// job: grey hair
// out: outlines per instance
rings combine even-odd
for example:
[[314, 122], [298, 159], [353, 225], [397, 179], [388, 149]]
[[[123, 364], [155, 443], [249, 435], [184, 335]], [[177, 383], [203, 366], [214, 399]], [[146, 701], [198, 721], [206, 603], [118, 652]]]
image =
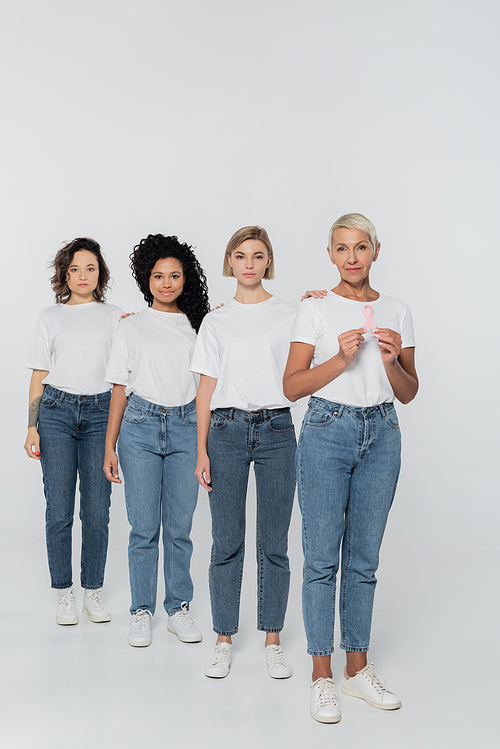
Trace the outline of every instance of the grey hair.
[[374, 224], [367, 218], [363, 215], [358, 213], [350, 213], [342, 216], [336, 220], [330, 229], [328, 239], [328, 248], [331, 252], [332, 248], [333, 234], [336, 229], [341, 228], [357, 229], [366, 233], [367, 234], [374, 249], [376, 250], [379, 244], [379, 242]]

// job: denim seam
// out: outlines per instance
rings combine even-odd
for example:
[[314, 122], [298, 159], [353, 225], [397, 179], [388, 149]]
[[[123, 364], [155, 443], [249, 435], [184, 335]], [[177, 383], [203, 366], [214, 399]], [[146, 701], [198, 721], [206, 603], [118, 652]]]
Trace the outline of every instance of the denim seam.
[[351, 500], [349, 496], [348, 500], [346, 524], [346, 528], [343, 533], [347, 533], [346, 553], [347, 551], [345, 562], [343, 559], [342, 568], [342, 577], [341, 606], [342, 610], [341, 625], [341, 642], [340, 647], [344, 649], [345, 637], [346, 603], [346, 598], [347, 580], [349, 569], [349, 565], [351, 557]]

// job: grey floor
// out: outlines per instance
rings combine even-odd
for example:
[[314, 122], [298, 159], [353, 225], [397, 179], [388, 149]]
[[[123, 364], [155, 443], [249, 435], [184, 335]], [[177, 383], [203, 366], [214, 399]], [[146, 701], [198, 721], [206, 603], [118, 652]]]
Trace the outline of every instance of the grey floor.
[[[226, 680], [208, 680], [202, 670], [213, 648], [207, 585], [210, 523], [206, 498], [201, 494], [194, 527], [193, 575], [197, 592], [191, 610], [206, 639], [201, 644], [183, 644], [167, 631], [160, 590], [157, 614], [153, 623], [153, 642], [150, 648], [134, 649], [127, 645], [129, 599], [126, 554], [127, 527], [120, 488], [114, 495], [107, 580], [103, 598], [113, 614], [112, 623], [92, 625], [82, 613], [75, 628], [55, 625], [55, 594], [48, 586], [43, 536], [38, 532], [22, 546], [12, 536], [3, 543], [4, 601], [8, 605], [0, 621], [2, 674], [1, 729], [2, 746], [30, 748], [130, 747], [158, 745], [204, 747], [290, 747], [338, 745], [397, 748], [497, 747], [496, 704], [497, 670], [490, 665], [498, 639], [498, 604], [495, 596], [494, 551], [437, 546], [396, 545], [388, 528], [380, 567], [370, 655], [376, 670], [402, 698], [403, 708], [390, 714], [370, 707], [362, 701], [340, 695], [342, 721], [335, 725], [319, 725], [308, 716], [310, 660], [306, 654], [300, 607], [301, 550], [299, 512], [295, 510], [290, 534], [292, 578], [287, 624], [281, 640], [295, 669], [291, 680], [272, 681], [266, 673], [262, 634], [255, 630], [255, 566], [251, 533], [254, 521], [253, 501], [249, 501], [249, 539], [243, 586], [240, 633], [234, 638], [232, 671]], [[344, 659], [340, 650], [334, 655], [334, 667], [340, 681]], [[75, 569], [78, 556], [78, 532], [75, 528]], [[74, 588], [81, 609], [82, 590]], [[43, 526], [43, 502], [38, 511]]]

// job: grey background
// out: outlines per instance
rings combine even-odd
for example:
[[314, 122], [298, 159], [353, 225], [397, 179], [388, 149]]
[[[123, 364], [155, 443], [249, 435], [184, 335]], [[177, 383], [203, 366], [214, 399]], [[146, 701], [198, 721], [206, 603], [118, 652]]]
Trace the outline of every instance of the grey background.
[[[497, 390], [498, 164], [498, 3], [479, 0], [304, 2], [222, 0], [173, 2], [22, 0], [2, 4], [1, 83], [1, 187], [3, 263], [2, 474], [2, 655], [8, 675], [2, 686], [2, 734], [19, 747], [86, 746], [91, 732], [113, 745], [133, 746], [141, 739], [202, 742], [206, 746], [296, 746], [320, 738], [394, 747], [493, 745], [493, 658], [498, 658], [498, 575]], [[337, 281], [325, 250], [329, 226], [341, 213], [360, 211], [375, 221], [383, 249], [371, 275], [374, 288], [407, 301], [414, 315], [421, 389], [416, 401], [399, 409], [404, 445], [403, 472], [383, 548], [371, 649], [376, 668], [403, 697], [404, 709], [391, 716], [343, 698], [343, 721], [336, 727], [317, 726], [308, 716], [308, 667], [300, 609], [300, 518], [296, 507], [290, 535], [292, 586], [284, 641], [295, 668], [294, 678], [283, 684], [270, 683], [262, 665], [261, 638], [255, 633], [254, 494], [249, 497], [249, 536], [242, 605], [242, 623], [231, 677], [217, 685], [202, 676], [212, 645], [206, 575], [210, 550], [209, 512], [202, 491], [195, 520], [193, 569], [196, 591], [193, 613], [205, 632], [205, 643], [187, 650], [166, 633], [161, 611], [156, 617], [154, 646], [138, 654], [125, 644], [128, 623], [127, 526], [121, 488], [114, 491], [105, 597], [114, 621], [102, 629], [83, 621], [69, 632], [53, 625], [55, 595], [49, 588], [43, 537], [44, 506], [39, 467], [23, 454], [29, 374], [22, 366], [38, 310], [53, 303], [45, 264], [65, 240], [88, 234], [100, 242], [115, 280], [109, 301], [132, 311], [145, 307], [128, 270], [128, 253], [149, 232], [173, 233], [194, 246], [207, 272], [213, 305], [231, 298], [234, 284], [220, 275], [226, 239], [240, 226], [257, 223], [268, 229], [276, 255], [276, 280], [267, 284], [270, 292], [294, 302], [306, 288], [331, 288]], [[336, 653], [334, 662], [339, 682], [343, 654]], [[305, 400], [294, 411], [299, 426]], [[75, 570], [80, 541], [75, 529]]]

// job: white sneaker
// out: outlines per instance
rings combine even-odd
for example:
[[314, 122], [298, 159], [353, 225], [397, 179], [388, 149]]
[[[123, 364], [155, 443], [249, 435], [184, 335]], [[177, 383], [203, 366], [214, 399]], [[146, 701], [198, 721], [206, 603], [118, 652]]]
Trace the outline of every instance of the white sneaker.
[[176, 635], [181, 642], [199, 642], [203, 639], [201, 631], [196, 627], [193, 619], [190, 615], [187, 609], [187, 602], [183, 602], [180, 610], [171, 615], [168, 616], [168, 631]]
[[342, 691], [344, 694], [363, 699], [372, 706], [380, 709], [389, 710], [397, 709], [401, 707], [401, 701], [397, 695], [387, 689], [385, 680], [381, 678], [372, 671], [373, 663], [369, 663], [366, 667], [360, 671], [353, 677], [347, 678], [345, 671], [342, 687]]
[[100, 589], [93, 590], [85, 589], [82, 612], [88, 616], [91, 622], [98, 623], [111, 621], [111, 615], [104, 607], [99, 597]]
[[150, 645], [152, 641], [151, 625], [152, 613], [148, 610], [138, 609], [132, 616], [129, 633], [127, 639], [130, 646], [137, 647], [146, 647]]
[[266, 654], [266, 661], [269, 675], [273, 678], [278, 679], [282, 679], [291, 677], [293, 673], [293, 669], [285, 656], [281, 645], [270, 645], [265, 648]]
[[56, 613], [56, 623], [60, 625], [73, 625], [78, 624], [79, 619], [76, 609], [76, 603], [72, 588], [71, 588], [62, 592], [58, 599], [58, 605]]
[[223, 678], [228, 676], [231, 658], [231, 644], [225, 642], [221, 642], [216, 645], [212, 658], [206, 666], [204, 672], [206, 676], [214, 678]]
[[319, 678], [311, 684], [310, 693], [310, 714], [312, 718], [319, 722], [326, 723], [335, 723], [340, 721], [341, 717], [341, 713], [336, 700], [337, 696], [334, 687], [334, 682], [332, 678]]

